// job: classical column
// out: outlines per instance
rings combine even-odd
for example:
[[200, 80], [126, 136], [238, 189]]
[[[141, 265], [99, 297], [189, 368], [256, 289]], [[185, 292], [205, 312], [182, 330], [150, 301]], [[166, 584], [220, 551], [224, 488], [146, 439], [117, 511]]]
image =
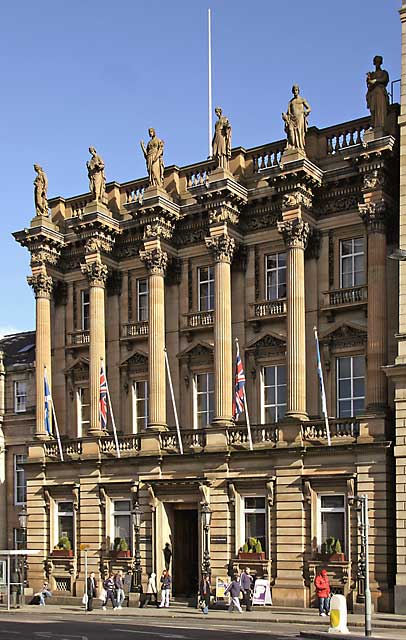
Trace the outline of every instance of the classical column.
[[107, 277], [107, 266], [102, 264], [99, 258], [98, 260], [81, 265], [82, 273], [88, 278], [90, 289], [89, 297], [90, 309], [90, 367], [89, 371], [90, 399], [90, 425], [89, 434], [96, 435], [101, 432], [101, 428], [99, 411], [100, 401], [100, 368], [102, 359], [105, 367], [105, 285]]
[[155, 429], [165, 429], [167, 425], [166, 416], [166, 382], [165, 359], [165, 320], [164, 279], [168, 258], [167, 253], [160, 248], [158, 240], [157, 245], [140, 252], [140, 257], [147, 267], [149, 274], [148, 290], [149, 306], [149, 328], [148, 332], [149, 356], [149, 409], [148, 426]]
[[44, 385], [44, 369], [46, 366], [47, 372], [47, 378], [50, 389], [52, 384], [51, 365], [51, 329], [50, 302], [53, 285], [52, 279], [44, 270], [27, 277], [28, 284], [34, 289], [36, 301], [36, 429], [35, 433], [36, 437], [44, 439], [47, 437], [45, 426], [45, 408]]
[[383, 367], [387, 365], [387, 293], [386, 270], [387, 251], [385, 213], [385, 202], [375, 203], [371, 202], [367, 204], [359, 204], [360, 214], [366, 226], [368, 234], [368, 311], [367, 364], [366, 406], [368, 410], [384, 409], [387, 404], [387, 382]]
[[309, 224], [300, 218], [278, 222], [278, 230], [283, 236], [287, 250], [287, 355], [288, 365], [287, 369], [288, 391], [286, 416], [301, 420], [307, 420], [306, 403], [306, 351], [305, 328], [305, 292], [304, 269], [304, 253], [309, 233]]
[[234, 240], [224, 233], [205, 238], [206, 245], [214, 257], [215, 261], [215, 309], [214, 342], [215, 380], [215, 407], [213, 423], [221, 425], [232, 424], [233, 374], [231, 308], [231, 262], [235, 246]]

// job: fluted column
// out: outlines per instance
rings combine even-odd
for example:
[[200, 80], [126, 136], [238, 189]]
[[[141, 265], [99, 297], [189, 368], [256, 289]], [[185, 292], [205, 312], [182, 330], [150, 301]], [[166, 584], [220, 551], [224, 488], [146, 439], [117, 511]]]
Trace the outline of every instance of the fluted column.
[[149, 330], [148, 334], [149, 354], [149, 411], [148, 426], [155, 429], [163, 429], [167, 428], [166, 411], [166, 382], [165, 359], [165, 316], [164, 279], [168, 257], [166, 252], [161, 249], [159, 244], [153, 248], [140, 251], [140, 257], [147, 267], [149, 274]]
[[45, 408], [44, 385], [44, 369], [46, 366], [47, 372], [47, 378], [50, 389], [52, 384], [51, 365], [51, 329], [50, 302], [53, 285], [52, 278], [43, 270], [27, 278], [28, 283], [34, 290], [36, 301], [36, 428], [35, 433], [36, 437], [44, 439], [48, 436], [45, 427]]
[[107, 266], [102, 264], [100, 260], [81, 265], [82, 273], [88, 278], [90, 289], [89, 295], [90, 311], [90, 362], [89, 375], [90, 397], [90, 424], [89, 433], [95, 435], [101, 432], [100, 416], [99, 412], [100, 402], [100, 373], [101, 359], [105, 364], [105, 303], [104, 299], [105, 291], [105, 285], [108, 271]]
[[370, 203], [359, 206], [361, 216], [366, 226], [368, 234], [368, 324], [367, 349], [367, 370], [366, 405], [368, 410], [384, 409], [387, 404], [387, 380], [383, 368], [387, 363], [387, 294], [386, 269], [387, 249], [385, 215], [385, 203]]
[[283, 236], [287, 249], [287, 374], [288, 383], [287, 388], [287, 407], [286, 416], [301, 420], [307, 419], [306, 404], [306, 350], [305, 327], [305, 292], [304, 269], [304, 250], [306, 246], [309, 233], [309, 227], [308, 223], [299, 218], [278, 223], [278, 230]]
[[219, 235], [214, 235], [205, 239], [206, 244], [215, 259], [215, 309], [214, 342], [215, 380], [215, 407], [213, 423], [223, 425], [232, 424], [233, 373], [231, 309], [231, 262], [235, 246], [235, 241], [223, 232]]

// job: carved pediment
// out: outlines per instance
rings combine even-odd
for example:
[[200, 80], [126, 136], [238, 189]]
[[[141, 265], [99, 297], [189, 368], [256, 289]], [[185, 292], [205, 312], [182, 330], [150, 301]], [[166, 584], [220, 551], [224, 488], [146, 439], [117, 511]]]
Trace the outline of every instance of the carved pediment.
[[65, 370], [65, 375], [75, 384], [85, 381], [89, 379], [89, 359], [85, 357], [81, 357], [76, 360], [68, 367]]
[[328, 332], [320, 336], [320, 342], [324, 345], [328, 345], [330, 348], [335, 346], [340, 347], [364, 346], [367, 340], [367, 332], [366, 327], [352, 323], [343, 323], [334, 327]]
[[246, 349], [247, 353], [251, 353], [256, 356], [268, 355], [268, 353], [286, 352], [286, 338], [282, 335], [274, 333], [268, 333], [248, 345]]
[[212, 344], [205, 342], [199, 342], [189, 347], [181, 352], [177, 356], [181, 362], [189, 365], [192, 364], [208, 363], [213, 361], [214, 353], [214, 347]]
[[120, 368], [121, 368], [130, 372], [135, 372], [144, 371], [148, 370], [148, 356], [144, 351], [138, 350], [133, 353], [121, 363]]

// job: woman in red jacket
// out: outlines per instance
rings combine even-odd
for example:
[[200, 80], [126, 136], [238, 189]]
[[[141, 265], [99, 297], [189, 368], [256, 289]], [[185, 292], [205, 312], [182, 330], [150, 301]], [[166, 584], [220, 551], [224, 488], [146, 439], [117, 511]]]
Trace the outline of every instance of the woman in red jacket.
[[328, 577], [326, 569], [322, 569], [318, 575], [315, 578], [314, 582], [317, 596], [319, 600], [319, 616], [325, 616], [329, 614], [329, 606], [330, 602], [329, 598], [330, 594], [330, 586]]

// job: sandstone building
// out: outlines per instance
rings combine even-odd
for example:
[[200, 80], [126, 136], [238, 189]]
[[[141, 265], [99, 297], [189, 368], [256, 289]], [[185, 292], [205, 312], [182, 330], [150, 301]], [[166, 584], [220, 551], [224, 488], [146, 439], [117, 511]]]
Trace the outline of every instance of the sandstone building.
[[[389, 611], [393, 606], [395, 535], [393, 471], [393, 384], [383, 368], [395, 360], [398, 307], [397, 262], [386, 259], [398, 246], [398, 174], [399, 160], [398, 107], [390, 106], [384, 130], [370, 130], [369, 116], [323, 129], [312, 127], [307, 130], [305, 152], [285, 150], [286, 140], [250, 149], [235, 148], [223, 166], [212, 159], [184, 167], [166, 166], [162, 184], [153, 166], [148, 179], [106, 184], [105, 199], [95, 190], [86, 195], [49, 200], [50, 217], [38, 208], [29, 228], [13, 235], [31, 253], [31, 284], [36, 298], [36, 391], [34, 432], [28, 443], [26, 469], [29, 547], [42, 552], [29, 560], [28, 577], [35, 590], [47, 576], [55, 594], [82, 594], [84, 577], [84, 548], [88, 548], [89, 566], [98, 576], [109, 569], [140, 570], [136, 580], [145, 583], [147, 572], [165, 567], [164, 546], [170, 544], [175, 596], [195, 593], [201, 564], [210, 560], [213, 579], [247, 563], [257, 574], [269, 576], [274, 603], [308, 607], [314, 596], [312, 584], [316, 568], [325, 562], [335, 589], [346, 594], [350, 605], [363, 600], [363, 581], [357, 577], [359, 542], [352, 496], [366, 492], [370, 498], [370, 548], [372, 597], [378, 610]], [[233, 422], [234, 338], [238, 338], [247, 381], [246, 389], [251, 421], [252, 451], [244, 414]], [[318, 327], [327, 394], [332, 446], [328, 448], [317, 374], [313, 326]], [[118, 436], [118, 458], [109, 411], [108, 433], [100, 428], [100, 369], [105, 367]], [[63, 463], [55, 438], [47, 436], [45, 419], [44, 370], [49, 381], [62, 442]], [[183, 450], [181, 454], [165, 363], [165, 347], [172, 377]], [[249, 537], [261, 542], [262, 552], [245, 557], [240, 552]], [[20, 440], [12, 441], [4, 456], [9, 470], [11, 455], [19, 455]], [[212, 513], [205, 537], [204, 513]], [[141, 519], [139, 535], [134, 525], [138, 511]], [[332, 537], [341, 544], [329, 549]]]

